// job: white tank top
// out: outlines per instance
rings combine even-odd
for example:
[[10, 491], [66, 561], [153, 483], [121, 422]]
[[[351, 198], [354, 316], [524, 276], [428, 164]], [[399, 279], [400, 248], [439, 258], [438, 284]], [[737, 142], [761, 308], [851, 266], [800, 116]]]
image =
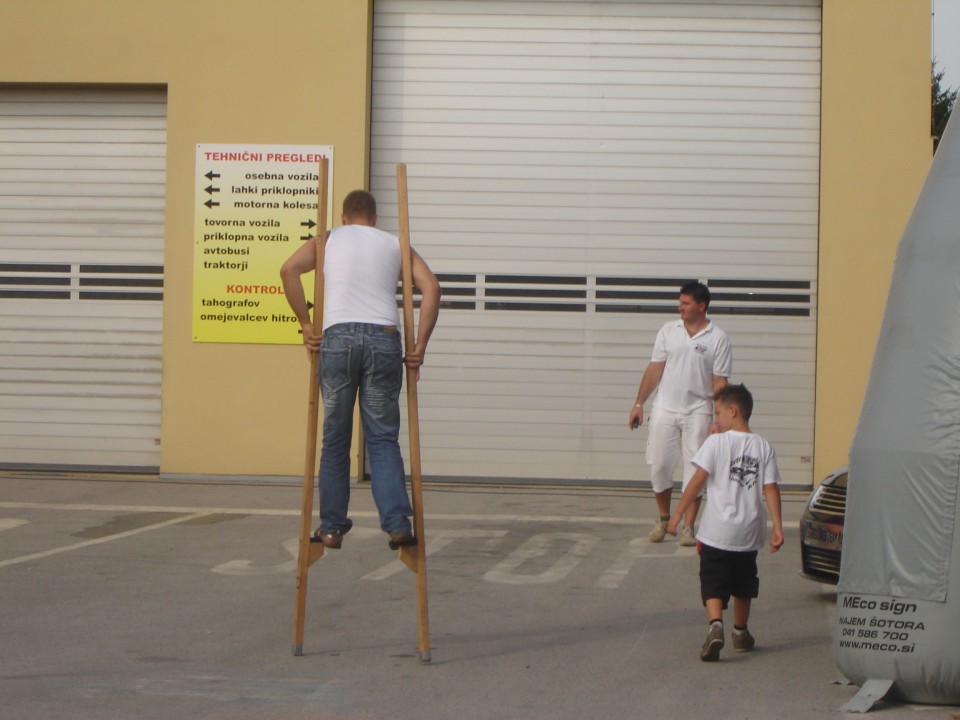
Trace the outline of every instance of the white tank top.
[[324, 259], [324, 329], [336, 324], [351, 322], [399, 326], [399, 316], [396, 297], [398, 283], [401, 273], [401, 256], [398, 237], [375, 228], [361, 225], [347, 225], [332, 230], [326, 244]]

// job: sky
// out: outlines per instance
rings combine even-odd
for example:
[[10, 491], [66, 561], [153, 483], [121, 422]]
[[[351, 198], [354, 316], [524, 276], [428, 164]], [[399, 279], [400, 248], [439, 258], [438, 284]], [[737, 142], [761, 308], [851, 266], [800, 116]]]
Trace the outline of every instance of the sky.
[[955, 89], [960, 88], [960, 0], [932, 0], [933, 14], [933, 53], [937, 61], [937, 69], [945, 71], [944, 84], [948, 87]]

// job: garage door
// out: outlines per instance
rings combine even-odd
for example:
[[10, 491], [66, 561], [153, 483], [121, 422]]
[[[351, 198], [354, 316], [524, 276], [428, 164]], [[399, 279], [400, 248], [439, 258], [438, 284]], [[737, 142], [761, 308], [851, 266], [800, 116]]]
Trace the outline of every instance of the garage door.
[[154, 89], [34, 88], [0, 85], [0, 467], [52, 467], [156, 470], [159, 465], [160, 392], [166, 120], [166, 91]]
[[819, 138], [820, 6], [817, 0], [556, 2], [375, 0], [371, 187], [381, 200], [381, 226], [395, 231], [395, 164], [408, 164], [412, 242], [442, 278], [446, 299], [419, 387], [423, 475], [607, 483], [648, 481], [644, 429], [630, 433], [625, 424], [658, 327], [676, 315], [677, 289], [687, 279], [700, 279], [713, 290], [712, 318], [730, 335], [735, 357], [733, 381], [745, 382], [757, 397], [754, 428], [775, 444], [786, 484], [810, 486], [814, 405]]

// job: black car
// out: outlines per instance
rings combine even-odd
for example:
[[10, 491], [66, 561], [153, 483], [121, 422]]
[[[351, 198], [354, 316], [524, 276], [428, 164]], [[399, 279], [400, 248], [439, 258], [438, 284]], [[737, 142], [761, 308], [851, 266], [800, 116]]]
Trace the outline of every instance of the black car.
[[846, 504], [848, 467], [843, 467], [828, 475], [812, 493], [800, 520], [800, 541], [803, 576], [822, 583], [838, 584]]

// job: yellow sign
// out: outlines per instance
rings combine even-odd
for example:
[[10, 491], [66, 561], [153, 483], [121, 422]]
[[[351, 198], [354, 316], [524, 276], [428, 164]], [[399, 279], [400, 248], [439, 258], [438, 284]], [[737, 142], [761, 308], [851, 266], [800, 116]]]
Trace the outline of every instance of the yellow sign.
[[[333, 146], [217, 145], [199, 144], [196, 153], [193, 309], [193, 338], [194, 342], [301, 344], [300, 326], [288, 306], [279, 277], [280, 266], [304, 241], [313, 235], [317, 225], [319, 168], [321, 158], [328, 157], [331, 181], [333, 172]], [[329, 187], [327, 228], [332, 227], [332, 180]]]

